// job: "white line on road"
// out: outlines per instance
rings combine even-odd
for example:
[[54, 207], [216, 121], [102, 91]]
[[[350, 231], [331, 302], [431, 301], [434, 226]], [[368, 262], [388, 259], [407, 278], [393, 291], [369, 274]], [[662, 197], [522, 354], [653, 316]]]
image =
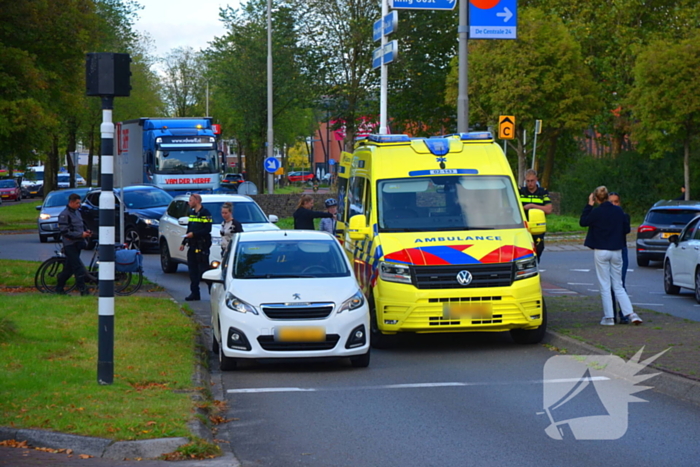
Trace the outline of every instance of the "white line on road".
[[642, 303], [632, 302], [632, 305], [639, 306], [664, 306], [664, 304], [656, 303]]
[[589, 272], [592, 270], [588, 269], [571, 269], [571, 271], [578, 272]]
[[566, 284], [571, 285], [588, 286], [592, 286], [595, 284], [591, 283], [575, 283], [569, 282]]
[[547, 293], [554, 294], [578, 294], [577, 292], [568, 290], [560, 290], [544, 289]]
[[336, 391], [397, 389], [432, 388], [481, 386], [498, 385], [527, 384], [543, 384], [568, 383], [582, 381], [608, 381], [610, 378], [599, 376], [587, 378], [571, 378], [507, 382], [444, 382], [422, 383], [413, 383], [371, 386], [339, 387], [304, 388], [294, 387], [264, 388], [253, 388], [231, 389], [226, 391], [230, 394], [276, 393], [287, 392], [305, 392]]

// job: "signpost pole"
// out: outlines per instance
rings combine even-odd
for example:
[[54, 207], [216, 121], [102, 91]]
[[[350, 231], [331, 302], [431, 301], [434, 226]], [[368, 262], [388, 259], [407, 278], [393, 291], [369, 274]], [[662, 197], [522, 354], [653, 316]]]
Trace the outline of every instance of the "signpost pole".
[[469, 22], [468, 16], [469, 4], [469, 0], [460, 0], [459, 9], [459, 24], [458, 29], [459, 47], [458, 52], [459, 56], [458, 79], [457, 126], [457, 132], [468, 132], [469, 122], [468, 82], [468, 46], [467, 46]]
[[[268, 126], [267, 133], [267, 158], [273, 158], [273, 144], [274, 140], [273, 125], [273, 78], [272, 74], [273, 70], [272, 61], [272, 40], [271, 17], [271, 0], [267, 0], [267, 5], [267, 89], [267, 110], [268, 114], [267, 119]], [[267, 174], [267, 190], [268, 194], [273, 194], [274, 188], [274, 180], [272, 172]]]
[[[379, 134], [388, 134], [387, 119], [387, 100], [388, 78], [388, 66], [382, 58], [382, 63], [380, 73], [380, 125]], [[381, 5], [382, 11], [381, 16], [382, 20], [388, 13], [388, 0], [381, 0]], [[381, 38], [381, 48], [383, 53], [387, 40], [386, 34], [382, 33]]]

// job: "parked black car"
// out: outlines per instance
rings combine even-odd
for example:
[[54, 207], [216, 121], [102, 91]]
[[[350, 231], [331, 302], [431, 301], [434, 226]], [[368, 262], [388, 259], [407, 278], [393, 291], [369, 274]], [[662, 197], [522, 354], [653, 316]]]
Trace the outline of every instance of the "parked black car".
[[75, 193], [79, 194], [83, 199], [90, 189], [86, 187], [81, 188], [65, 189], [56, 190], [52, 191], [46, 196], [42, 205], [36, 206], [36, 210], [40, 211], [37, 221], [37, 225], [39, 237], [41, 243], [46, 243], [49, 238], [54, 238], [57, 243], [60, 239], [60, 231], [58, 225], [58, 215], [64, 210], [68, 203], [68, 198], [70, 194]]
[[230, 190], [237, 192], [239, 185], [245, 181], [244, 175], [237, 173], [227, 173], [223, 178], [221, 182], [221, 187], [225, 189]]
[[683, 228], [694, 218], [700, 214], [700, 201], [667, 200], [655, 203], [646, 214], [643, 223], [637, 228], [636, 257], [638, 266], [643, 267], [648, 266], [650, 261], [663, 261], [667, 249], [669, 245], [669, 237], [680, 233]]
[[[125, 241], [128, 248], [137, 248], [144, 251], [158, 248], [158, 230], [159, 220], [167, 208], [172, 198], [170, 194], [156, 186], [131, 186], [124, 189], [124, 211]], [[102, 190], [94, 190], [87, 194], [80, 209], [87, 229], [93, 232], [92, 241], [88, 247], [93, 249], [98, 242], [99, 222], [99, 198]], [[115, 235], [117, 242], [120, 242], [120, 226], [119, 217], [121, 190], [115, 188], [115, 212], [116, 216], [115, 223]]]

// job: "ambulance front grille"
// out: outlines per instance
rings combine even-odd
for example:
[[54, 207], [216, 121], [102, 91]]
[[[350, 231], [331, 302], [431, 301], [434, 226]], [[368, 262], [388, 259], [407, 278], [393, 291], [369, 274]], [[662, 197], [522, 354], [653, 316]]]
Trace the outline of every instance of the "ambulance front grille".
[[[412, 266], [412, 279], [415, 286], [419, 289], [441, 289], [460, 288], [464, 289], [494, 287], [507, 287], [511, 285], [513, 280], [513, 263], [497, 263], [492, 264], [447, 265], [443, 266]], [[457, 279], [458, 272], [467, 270], [471, 274], [472, 278], [471, 283], [465, 286], [460, 284]]]

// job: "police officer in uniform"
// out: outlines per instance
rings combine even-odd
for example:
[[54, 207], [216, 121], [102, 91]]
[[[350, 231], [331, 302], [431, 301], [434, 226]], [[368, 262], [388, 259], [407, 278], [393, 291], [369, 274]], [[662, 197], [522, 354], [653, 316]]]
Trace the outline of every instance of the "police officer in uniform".
[[[525, 183], [527, 184], [519, 189], [520, 199], [527, 216], [529, 209], [538, 209], [542, 211], [546, 214], [551, 214], [552, 210], [552, 206], [548, 190], [538, 185], [538, 179], [537, 172], [533, 169], [528, 169], [525, 173]], [[539, 235], [532, 235], [535, 242], [538, 263], [539, 262], [545, 248], [544, 239], [545, 234]]]
[[210, 249], [212, 243], [211, 239], [212, 217], [210, 212], [202, 206], [202, 197], [198, 194], [191, 194], [188, 203], [191, 208], [189, 214], [189, 220], [186, 234], [180, 247], [181, 252], [188, 245], [187, 260], [191, 284], [190, 286], [191, 294], [184, 299], [187, 301], [200, 301], [200, 291], [199, 287], [202, 273], [208, 270]]

